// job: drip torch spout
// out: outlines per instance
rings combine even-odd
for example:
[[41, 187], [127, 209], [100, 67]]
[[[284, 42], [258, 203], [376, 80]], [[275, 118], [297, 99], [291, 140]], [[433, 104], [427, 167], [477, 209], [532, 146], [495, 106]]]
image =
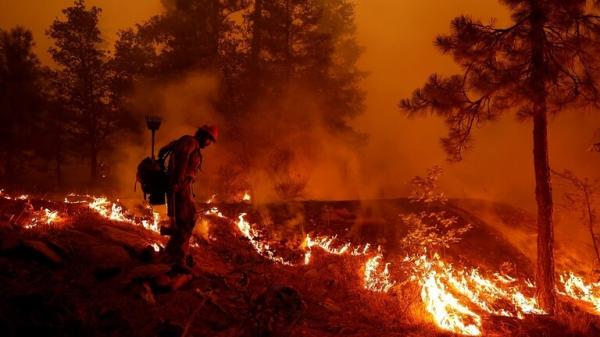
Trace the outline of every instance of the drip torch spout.
[[151, 131], [151, 157], [154, 161], [155, 157], [155, 134], [158, 129], [159, 129], [162, 122], [162, 118], [158, 116], [152, 115], [146, 115], [146, 117], [145, 117], [148, 129]]

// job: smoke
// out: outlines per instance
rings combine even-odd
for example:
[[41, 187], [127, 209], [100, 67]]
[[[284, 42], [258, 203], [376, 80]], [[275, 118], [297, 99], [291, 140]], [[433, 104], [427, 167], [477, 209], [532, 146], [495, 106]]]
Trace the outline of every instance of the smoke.
[[[197, 180], [195, 193], [200, 200], [208, 199], [214, 193], [218, 199], [229, 201], [239, 199], [245, 190], [251, 191], [254, 199], [260, 202], [287, 199], [338, 199], [359, 196], [361, 189], [358, 179], [359, 166], [355, 150], [344, 138], [332, 133], [323, 120], [324, 112], [320, 111], [310, 91], [298, 86], [289, 89], [279, 102], [265, 102], [239, 120], [227, 120], [213, 108], [219, 92], [220, 80], [217, 75], [208, 73], [191, 73], [181, 79], [165, 84], [145, 83], [138, 86], [132, 103], [140, 123], [144, 123], [144, 115], [154, 115], [162, 117], [163, 121], [156, 138], [157, 149], [186, 134], [193, 134], [200, 125], [215, 124], [221, 129], [219, 142], [203, 150], [204, 163]], [[120, 146], [114, 156], [118, 181], [121, 195], [131, 194], [137, 163], [150, 154], [150, 131], [142, 135], [131, 135], [119, 142]]]
[[[258, 147], [250, 159], [264, 169], [252, 170], [249, 178], [256, 189], [254, 193], [269, 199], [277, 194], [269, 185], [274, 176], [266, 164], [273, 148], [296, 147], [289, 166], [296, 168], [298, 180], [305, 181], [305, 198], [359, 198], [396, 197], [407, 193], [406, 181], [436, 164], [443, 164], [445, 172], [443, 188], [452, 197], [472, 197], [505, 202], [532, 210], [535, 206], [530, 122], [517, 122], [510, 114], [497, 123], [487, 125], [475, 132], [475, 148], [467, 154], [463, 162], [447, 165], [438, 140], [447, 132], [443, 122], [435, 118], [407, 119], [397, 107], [398, 101], [420, 86], [432, 72], [450, 74], [459, 70], [452, 59], [439, 53], [432, 42], [436, 35], [449, 31], [450, 20], [463, 13], [487, 21], [494, 16], [498, 25], [509, 23], [509, 14], [500, 1], [461, 0], [451, 1], [425, 0], [417, 2], [378, 0], [356, 1], [357, 39], [365, 51], [359, 66], [370, 74], [362, 83], [367, 96], [365, 113], [354, 121], [353, 126], [369, 135], [367, 145], [360, 147], [348, 145], [322, 127], [318, 111], [310, 101], [314, 98], [300, 93], [288, 98], [287, 108], [307, 109], [311, 127], [303, 120], [289, 120], [284, 114], [285, 110], [264, 105], [265, 114], [249, 114], [246, 126], [258, 132], [267, 132], [269, 141], [257, 144], [251, 131], [235, 144], [223, 145], [242, 134], [226, 133], [223, 141], [206, 149], [204, 171], [200, 176], [199, 190], [210, 190], [208, 186], [224, 164], [231, 160], [242, 146]], [[139, 87], [135, 98], [141, 124], [145, 113], [159, 111], [166, 118], [156, 140], [159, 146], [184, 134], [192, 133], [197, 126], [207, 123], [226, 125], [228, 121], [219, 120], [209, 103], [218, 88], [219, 78], [211, 74], [190, 74], [183, 80], [158, 86], [149, 84]], [[566, 111], [552, 119], [550, 126], [550, 163], [555, 170], [572, 169], [584, 176], [598, 177], [599, 154], [586, 151], [600, 122], [599, 114], [589, 111]], [[44, 63], [49, 63], [47, 50], [51, 43], [43, 34], [51, 22], [70, 1], [49, 1], [40, 6], [38, 1], [26, 0], [17, 2], [5, 2], [0, 5], [0, 19], [6, 27], [21, 24], [32, 29], [37, 43], [36, 50]], [[101, 28], [110, 47], [119, 29], [132, 26], [163, 10], [173, 0], [128, 1], [107, 0], [88, 2], [102, 7]], [[119, 135], [119, 146], [112, 157], [120, 164], [111, 172], [118, 177], [122, 192], [132, 191], [135, 167], [141, 158], [149, 154], [149, 134], [141, 138], [137, 135]], [[231, 168], [232, 185], [244, 185], [234, 180], [243, 169]], [[292, 130], [285, 124], [298, 123], [298, 129]]]
[[[217, 93], [219, 80], [215, 76], [195, 73], [175, 82], [162, 84], [150, 83], [142, 83], [137, 87], [132, 100], [133, 109], [139, 122], [145, 124], [145, 115], [152, 115], [162, 117], [162, 124], [156, 135], [156, 155], [162, 146], [186, 134], [194, 134], [197, 128], [205, 124], [219, 124], [219, 121], [210, 103]], [[120, 194], [124, 196], [131, 196], [133, 181], [134, 183], [137, 166], [143, 158], [150, 156], [151, 140], [150, 131], [145, 131], [143, 135], [136, 134], [124, 135], [113, 156], [113, 161], [116, 166], [116, 173], [113, 178], [117, 181]], [[209, 147], [205, 151], [208, 158], [213, 155], [213, 149]], [[208, 168], [213, 167], [208, 160]]]

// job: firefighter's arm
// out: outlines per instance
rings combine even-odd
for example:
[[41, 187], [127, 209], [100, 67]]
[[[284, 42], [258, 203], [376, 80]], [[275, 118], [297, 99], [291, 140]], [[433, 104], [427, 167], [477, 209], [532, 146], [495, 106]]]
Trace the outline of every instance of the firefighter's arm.
[[158, 155], [158, 160], [163, 163], [167, 155], [172, 152], [174, 148], [177, 141], [173, 141], [171, 142], [160, 149]]

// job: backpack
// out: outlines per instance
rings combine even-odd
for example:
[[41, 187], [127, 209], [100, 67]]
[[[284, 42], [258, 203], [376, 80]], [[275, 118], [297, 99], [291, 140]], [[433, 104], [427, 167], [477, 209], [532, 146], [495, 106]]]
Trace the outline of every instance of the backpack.
[[136, 180], [140, 183], [145, 200], [148, 200], [151, 205], [164, 205], [166, 202], [166, 195], [168, 188], [168, 176], [163, 163], [146, 156], [139, 164], [137, 168]]

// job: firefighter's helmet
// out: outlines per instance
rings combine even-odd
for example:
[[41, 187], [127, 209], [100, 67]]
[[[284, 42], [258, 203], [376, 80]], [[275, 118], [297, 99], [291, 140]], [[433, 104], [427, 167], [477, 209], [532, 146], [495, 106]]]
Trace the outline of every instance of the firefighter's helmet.
[[196, 136], [197, 137], [204, 136], [208, 137], [211, 141], [216, 142], [217, 142], [218, 136], [218, 129], [216, 126], [212, 125], [205, 125], [197, 129]]

